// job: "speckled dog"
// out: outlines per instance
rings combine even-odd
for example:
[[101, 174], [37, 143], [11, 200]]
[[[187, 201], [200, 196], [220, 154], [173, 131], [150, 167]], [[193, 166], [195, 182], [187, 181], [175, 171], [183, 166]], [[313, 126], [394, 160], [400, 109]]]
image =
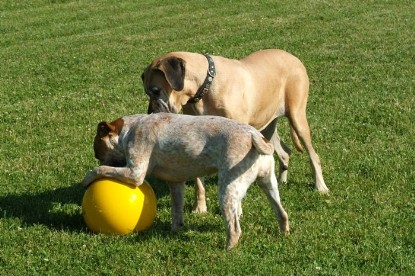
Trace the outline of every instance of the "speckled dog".
[[277, 182], [274, 171], [275, 162], [272, 155], [274, 149], [272, 144], [264, 139], [261, 133], [252, 127], [226, 118], [214, 116], [192, 116], [162, 113], [157, 114], [125, 116], [110, 123], [102, 122], [98, 124], [97, 132], [94, 142], [95, 157], [100, 161], [100, 165], [87, 173], [82, 184], [86, 186], [97, 179], [103, 177], [112, 177], [131, 184], [140, 185], [147, 174], [168, 182], [172, 198], [172, 231], [179, 231], [183, 225], [183, 204], [184, 182], [197, 177], [218, 173], [219, 198], [223, 214], [227, 224], [227, 245], [229, 249], [236, 245], [241, 234], [239, 220], [242, 211], [241, 202], [249, 187], [256, 179], [266, 194], [279, 221], [280, 230], [284, 233], [289, 231], [288, 215], [281, 205]]

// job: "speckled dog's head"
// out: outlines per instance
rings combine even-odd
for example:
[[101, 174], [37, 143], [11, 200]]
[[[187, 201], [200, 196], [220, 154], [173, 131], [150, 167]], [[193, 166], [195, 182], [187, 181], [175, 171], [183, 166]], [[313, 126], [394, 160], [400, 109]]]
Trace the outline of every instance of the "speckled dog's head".
[[125, 155], [123, 151], [118, 142], [119, 134], [123, 127], [125, 121], [121, 118], [116, 120], [109, 123], [104, 121], [99, 123], [97, 127], [96, 135], [94, 141], [94, 148], [95, 158], [99, 159], [99, 164], [102, 165], [117, 167], [125, 166], [126, 164]]

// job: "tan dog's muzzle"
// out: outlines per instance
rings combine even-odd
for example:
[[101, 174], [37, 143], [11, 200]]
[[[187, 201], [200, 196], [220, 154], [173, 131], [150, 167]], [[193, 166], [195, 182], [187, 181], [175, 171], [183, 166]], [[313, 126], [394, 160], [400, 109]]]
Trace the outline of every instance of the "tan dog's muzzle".
[[164, 102], [162, 99], [151, 99], [149, 102], [147, 113], [147, 114], [163, 112], [168, 113], [178, 113], [175, 107], [169, 103]]

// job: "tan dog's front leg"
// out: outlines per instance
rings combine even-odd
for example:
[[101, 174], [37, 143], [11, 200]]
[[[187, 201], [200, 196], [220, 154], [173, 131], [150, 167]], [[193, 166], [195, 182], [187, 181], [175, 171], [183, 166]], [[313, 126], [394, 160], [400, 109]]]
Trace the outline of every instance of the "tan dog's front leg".
[[82, 186], [86, 187], [96, 180], [100, 178], [108, 177], [109, 178], [114, 178], [120, 181], [129, 184], [136, 185], [140, 185], [144, 182], [145, 173], [138, 174], [134, 172], [131, 168], [127, 167], [118, 167], [102, 166], [98, 166], [93, 169], [87, 173], [82, 181]]
[[172, 222], [172, 226], [171, 228], [173, 232], [177, 232], [181, 230], [183, 228], [184, 224], [183, 214], [183, 210], [184, 202], [183, 204], [185, 182], [181, 182], [183, 183], [168, 183], [171, 195], [171, 202]]
[[206, 192], [203, 178], [196, 178], [195, 183], [195, 201], [193, 209], [193, 213], [206, 213], [207, 211], [206, 196]]

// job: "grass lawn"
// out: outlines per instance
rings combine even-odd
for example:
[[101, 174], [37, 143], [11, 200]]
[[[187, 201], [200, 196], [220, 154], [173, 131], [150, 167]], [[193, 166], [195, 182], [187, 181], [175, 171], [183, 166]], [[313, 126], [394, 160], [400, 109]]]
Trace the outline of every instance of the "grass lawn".
[[[299, 275], [415, 275], [415, 77], [415, 1], [317, 1], [195, 1], [138, 1], [2, 0], [0, 4], [0, 160], [0, 275], [207, 275]], [[277, 222], [265, 197], [257, 186], [253, 185], [244, 201], [242, 224], [243, 235], [238, 246], [230, 252], [225, 250], [225, 226], [219, 210], [215, 175], [207, 180], [209, 213], [205, 215], [191, 214], [194, 187], [190, 184], [186, 187], [185, 230], [177, 234], [170, 233], [170, 200], [166, 186], [154, 179], [150, 179], [158, 197], [158, 217], [149, 231], [122, 237], [90, 234], [83, 221], [80, 207], [84, 191], [79, 183], [87, 171], [97, 164], [93, 154], [92, 142], [97, 122], [111, 120], [126, 114], [145, 113], [147, 106], [140, 75], [147, 64], [159, 54], [180, 50], [214, 54], [239, 59], [254, 51], [267, 48], [283, 49], [299, 57], [308, 69], [311, 82], [308, 113], [315, 148], [321, 159], [326, 183], [332, 192], [324, 197], [314, 191], [307, 155], [294, 152], [291, 158], [288, 184], [280, 186], [282, 202], [289, 215], [292, 231], [286, 238], [279, 234]], [[287, 123], [283, 118], [278, 126], [283, 140], [290, 144]]]

